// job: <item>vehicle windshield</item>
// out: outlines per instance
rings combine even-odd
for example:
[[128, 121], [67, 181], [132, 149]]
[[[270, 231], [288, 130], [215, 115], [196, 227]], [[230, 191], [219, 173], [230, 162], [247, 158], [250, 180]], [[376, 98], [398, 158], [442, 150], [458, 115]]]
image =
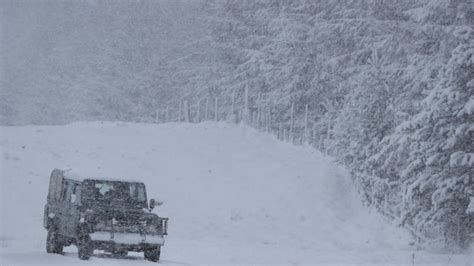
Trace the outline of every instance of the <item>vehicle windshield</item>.
[[83, 199], [86, 201], [92, 201], [106, 203], [116, 203], [130, 205], [138, 205], [146, 207], [146, 198], [145, 187], [143, 183], [133, 183], [117, 181], [88, 180], [84, 180], [84, 186]]

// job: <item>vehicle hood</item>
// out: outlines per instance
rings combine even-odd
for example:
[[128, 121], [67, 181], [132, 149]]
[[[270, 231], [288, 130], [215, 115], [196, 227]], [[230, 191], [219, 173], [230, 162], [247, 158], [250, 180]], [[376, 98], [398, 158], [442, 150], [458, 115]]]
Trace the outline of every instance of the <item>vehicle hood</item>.
[[158, 216], [143, 209], [132, 208], [116, 207], [110, 207], [112, 206], [105, 207], [101, 207], [95, 206], [94, 208], [90, 208], [86, 210], [86, 215], [88, 216], [88, 220], [94, 222], [106, 221], [110, 221], [114, 220], [117, 224], [125, 226], [130, 225], [136, 224], [142, 221], [152, 222], [158, 219]]

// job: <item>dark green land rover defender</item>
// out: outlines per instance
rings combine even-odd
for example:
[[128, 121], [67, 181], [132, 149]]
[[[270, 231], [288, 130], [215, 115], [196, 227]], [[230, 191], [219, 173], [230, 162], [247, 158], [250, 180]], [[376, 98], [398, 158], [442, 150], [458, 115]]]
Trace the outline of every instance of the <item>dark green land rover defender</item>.
[[167, 235], [167, 226], [168, 218], [162, 218], [150, 212], [155, 206], [155, 200], [151, 199], [148, 206], [145, 184], [138, 182], [92, 179], [84, 179], [73, 177], [67, 172], [55, 168], [51, 174], [46, 206], [44, 212], [44, 226], [48, 231], [47, 236], [46, 249], [48, 253], [62, 253], [64, 246], [76, 245], [78, 249], [78, 257], [83, 260], [89, 259], [95, 249], [107, 251], [117, 256], [126, 256], [129, 251], [144, 252], [145, 259], [155, 262], [159, 260], [161, 248], [164, 244], [164, 235]]

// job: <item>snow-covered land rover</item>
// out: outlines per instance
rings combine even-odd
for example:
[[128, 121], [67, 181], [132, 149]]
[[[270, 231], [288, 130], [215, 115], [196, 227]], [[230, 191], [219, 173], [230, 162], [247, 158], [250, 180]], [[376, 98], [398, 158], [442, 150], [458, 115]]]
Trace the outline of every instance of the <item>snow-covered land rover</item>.
[[94, 179], [84, 179], [73, 177], [65, 171], [55, 169], [51, 172], [47, 202], [44, 212], [44, 227], [48, 230], [46, 247], [47, 253], [62, 253], [63, 247], [73, 244], [77, 246], [79, 259], [88, 260], [95, 249], [105, 250], [119, 256], [126, 256], [129, 251], [144, 252], [145, 259], [156, 262], [160, 257], [161, 246], [164, 245], [164, 235], [167, 235], [167, 226], [168, 218], [162, 218], [150, 212], [155, 206], [155, 200], [151, 199], [148, 207], [145, 185], [139, 182], [121, 181]]

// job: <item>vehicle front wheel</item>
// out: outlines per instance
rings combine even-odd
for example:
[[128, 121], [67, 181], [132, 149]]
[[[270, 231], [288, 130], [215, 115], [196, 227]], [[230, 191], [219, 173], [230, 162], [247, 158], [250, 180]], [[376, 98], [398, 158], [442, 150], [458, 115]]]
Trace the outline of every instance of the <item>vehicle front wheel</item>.
[[145, 259], [150, 261], [155, 262], [159, 261], [160, 257], [160, 253], [161, 253], [160, 247], [155, 247], [157, 248], [148, 249], [144, 251], [144, 257]]
[[93, 252], [92, 244], [91, 243], [90, 237], [89, 235], [80, 236], [77, 242], [78, 254], [79, 259], [84, 260], [88, 260], [92, 254]]
[[56, 229], [52, 225], [48, 230], [46, 247], [47, 253], [55, 253], [59, 254], [63, 252], [63, 245], [60, 238], [58, 233]]

